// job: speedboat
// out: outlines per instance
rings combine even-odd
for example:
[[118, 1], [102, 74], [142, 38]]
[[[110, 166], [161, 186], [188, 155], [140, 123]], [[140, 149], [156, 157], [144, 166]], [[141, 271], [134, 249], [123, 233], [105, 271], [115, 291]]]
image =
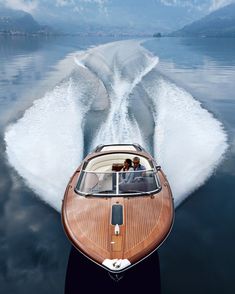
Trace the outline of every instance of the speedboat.
[[[62, 221], [65, 232], [74, 247], [92, 261], [104, 268], [110, 273], [119, 273], [124, 271], [143, 260], [160, 247], [170, 233], [174, 218], [174, 204], [171, 190], [165, 174], [151, 155], [138, 144], [114, 144], [110, 145], [98, 145], [93, 152], [87, 155], [70, 179], [65, 192], [62, 207]], [[137, 170], [131, 169], [123, 172], [123, 164], [127, 158], [132, 160], [137, 157], [142, 168]], [[128, 178], [132, 178], [128, 183], [124, 180]]]

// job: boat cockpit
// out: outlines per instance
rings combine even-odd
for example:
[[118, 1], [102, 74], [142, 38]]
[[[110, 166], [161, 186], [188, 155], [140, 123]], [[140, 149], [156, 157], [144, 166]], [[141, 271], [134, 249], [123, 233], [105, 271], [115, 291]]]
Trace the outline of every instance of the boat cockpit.
[[157, 170], [152, 161], [145, 157], [138, 154], [142, 168], [142, 170], [134, 170], [124, 171], [122, 170], [124, 161], [128, 158], [132, 159], [136, 154], [121, 152], [99, 155], [92, 158], [85, 162], [82, 167], [75, 190], [79, 195], [88, 196], [114, 197], [117, 196], [129, 196], [148, 195], [157, 193], [161, 188]]

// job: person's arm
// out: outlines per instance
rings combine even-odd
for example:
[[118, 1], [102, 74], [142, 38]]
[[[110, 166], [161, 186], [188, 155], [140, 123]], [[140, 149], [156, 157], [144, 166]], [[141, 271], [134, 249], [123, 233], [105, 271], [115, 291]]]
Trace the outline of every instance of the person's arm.
[[134, 169], [132, 168], [130, 168], [128, 172], [127, 174], [126, 172], [126, 182], [129, 183], [133, 181], [134, 177]]

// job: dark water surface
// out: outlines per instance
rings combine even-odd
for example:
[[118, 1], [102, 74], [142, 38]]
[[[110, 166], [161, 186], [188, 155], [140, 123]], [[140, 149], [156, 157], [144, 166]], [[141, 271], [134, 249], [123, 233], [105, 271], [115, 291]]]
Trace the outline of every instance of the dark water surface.
[[119, 274], [117, 278], [113, 275], [108, 274], [108, 272], [102, 268], [92, 263], [75, 249], [72, 246], [68, 263], [65, 284], [65, 294], [86, 293], [92, 293], [98, 290], [100, 292], [107, 294], [111, 292], [114, 293], [126, 293], [130, 291], [134, 293], [153, 293], [157, 294], [161, 293], [161, 287], [160, 270], [158, 253], [156, 252], [152, 254], [151, 258], [148, 258], [143, 261], [123, 274]]
[[73, 250], [62, 229], [59, 213], [40, 200], [28, 187], [17, 172], [8, 165], [5, 153], [4, 133], [7, 126], [20, 117], [33, 102], [55, 86], [61, 78], [58, 63], [74, 51], [83, 50], [92, 45], [114, 41], [114, 38], [86, 38], [64, 37], [44, 39], [0, 38], [0, 174], [0, 293], [7, 293], [72, 293], [81, 293], [98, 290], [102, 293], [125, 292], [133, 290], [137, 293], [147, 292], [156, 293], [169, 293], [214, 293], [235, 293], [235, 286], [233, 281], [235, 256], [235, 239], [233, 235], [235, 231], [235, 114], [235, 39], [191, 39], [165, 38], [146, 41], [145, 46], [160, 58], [158, 69], [179, 86], [188, 91], [223, 124], [228, 137], [229, 146], [224, 160], [207, 182], [187, 198], [176, 210], [176, 218], [172, 233], [156, 255], [137, 266], [117, 284], [109, 279], [102, 269], [96, 267]]
[[235, 287], [233, 280], [233, 268], [235, 260], [235, 239], [232, 234], [235, 230], [235, 217], [234, 213], [235, 203], [235, 120], [235, 39], [199, 39], [193, 38], [173, 39], [169, 38], [148, 42], [146, 47], [160, 56], [159, 70], [192, 94], [207, 109], [222, 122], [228, 135], [229, 148], [223, 161], [210, 179], [187, 199], [176, 211], [176, 219], [173, 231], [166, 243], [159, 249], [163, 293], [234, 293]]

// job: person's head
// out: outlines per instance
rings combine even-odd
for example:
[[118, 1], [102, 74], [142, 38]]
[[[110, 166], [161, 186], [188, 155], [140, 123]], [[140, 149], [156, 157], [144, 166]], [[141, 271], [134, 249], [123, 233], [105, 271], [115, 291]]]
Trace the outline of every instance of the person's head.
[[131, 159], [125, 159], [124, 164], [124, 166], [128, 168], [132, 166], [132, 162]]
[[135, 157], [134, 156], [133, 161], [134, 168], [139, 166], [140, 162], [140, 158], [139, 157]]

